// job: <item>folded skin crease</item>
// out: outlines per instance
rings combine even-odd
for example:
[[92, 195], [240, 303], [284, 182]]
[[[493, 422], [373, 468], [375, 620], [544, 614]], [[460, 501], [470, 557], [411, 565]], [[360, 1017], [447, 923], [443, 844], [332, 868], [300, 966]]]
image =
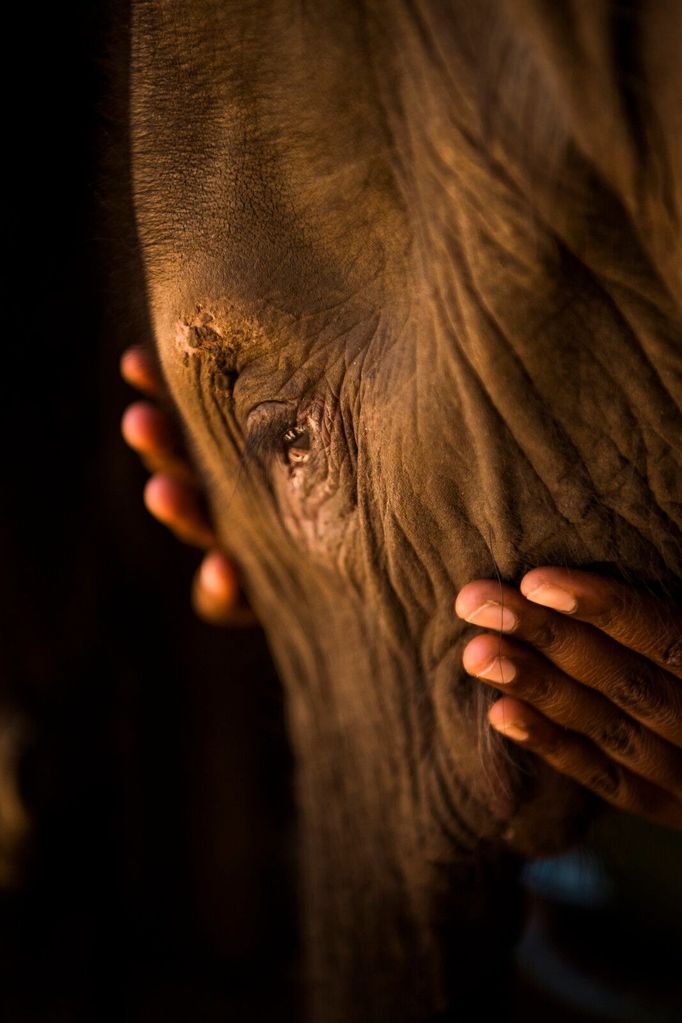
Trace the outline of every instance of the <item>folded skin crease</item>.
[[[621, 5], [549, 5], [533, 1], [443, 5], [427, 0], [309, 6], [184, 4], [133, 4], [131, 107], [133, 191], [156, 353], [206, 494], [208, 518], [200, 520], [200, 489], [185, 492], [164, 468], [147, 501], [177, 531], [208, 528], [200, 543], [231, 551], [279, 667], [296, 761], [303, 953], [309, 1019], [426, 1019], [475, 1006], [513, 940], [515, 855], [553, 851], [572, 838], [583, 816], [586, 788], [623, 807], [675, 823], [675, 639], [652, 651], [611, 610], [594, 620], [543, 605], [518, 589], [533, 571], [577, 570], [654, 596], [672, 613], [680, 596], [679, 406], [680, 284], [680, 151], [673, 125], [680, 108], [680, 7], [644, 4], [630, 20]], [[517, 675], [471, 683], [465, 651], [483, 653], [477, 625], [452, 613], [452, 598], [473, 580], [524, 604], [517, 629], [495, 638]], [[578, 699], [600, 729], [566, 716]], [[512, 714], [517, 742], [489, 726]]]
[[[657, 723], [637, 720], [638, 706], [628, 706], [629, 714], [612, 702], [607, 680], [613, 678], [614, 666], [626, 684], [643, 660], [600, 642], [593, 629], [577, 630], [570, 645], [558, 640], [563, 654], [557, 661], [527, 655], [538, 629], [529, 629], [518, 594], [491, 588], [490, 581], [474, 581], [461, 590], [454, 607], [459, 616], [478, 625], [492, 625], [523, 640], [527, 646], [501, 644], [494, 633], [487, 633], [465, 646], [462, 664], [471, 675], [497, 685], [502, 696], [489, 711], [490, 724], [615, 806], [671, 827], [682, 828], [682, 756], [680, 752], [682, 723], [681, 690], [675, 679], [682, 675], [679, 652], [682, 621], [677, 604], [664, 605], [652, 595], [579, 572], [546, 568], [530, 572], [521, 580], [520, 591], [527, 599], [602, 628], [622, 646], [643, 654], [663, 669], [651, 678], [661, 702], [662, 725], [670, 724], [669, 736], [657, 736]], [[247, 614], [234, 563], [214, 549], [204, 559], [194, 582], [193, 602], [198, 614], [213, 624], [244, 624]], [[170, 418], [155, 406], [138, 403], [128, 408], [123, 421], [123, 434], [129, 445], [160, 467], [169, 451], [174, 462], [178, 458]], [[140, 349], [129, 349], [122, 361], [122, 375], [132, 385], [158, 399], [162, 390], [151, 359]], [[196, 517], [181, 513], [172, 527], [179, 537], [192, 536]], [[539, 635], [561, 634], [561, 625], [550, 611], [550, 626], [539, 624]], [[158, 521], [173, 522], [174, 506], [162, 498]], [[586, 674], [593, 680], [593, 690], [583, 684]], [[189, 460], [182, 460], [188, 479], [191, 472]], [[536, 640], [539, 655], [547, 648]]]

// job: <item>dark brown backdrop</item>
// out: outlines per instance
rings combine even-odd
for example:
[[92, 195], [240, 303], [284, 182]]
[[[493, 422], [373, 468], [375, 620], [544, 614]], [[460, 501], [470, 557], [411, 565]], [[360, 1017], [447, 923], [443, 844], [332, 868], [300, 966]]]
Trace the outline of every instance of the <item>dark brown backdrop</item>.
[[[11, 174], [5, 255], [14, 276], [5, 297], [4, 448], [1, 549], [3, 570], [0, 699], [0, 905], [0, 1017], [13, 1023], [175, 1020], [250, 1018], [273, 997], [293, 939], [286, 922], [293, 891], [287, 873], [290, 767], [282, 728], [279, 690], [260, 631], [220, 632], [196, 621], [189, 610], [189, 581], [199, 556], [181, 547], [146, 515], [140, 499], [145, 473], [119, 439], [118, 422], [131, 393], [118, 379], [118, 359], [124, 347], [147, 338], [131, 215], [126, 151], [125, 4], [31, 5], [13, 14], [4, 41], [12, 62], [4, 161]], [[14, 797], [15, 786], [31, 826], [22, 843]]]

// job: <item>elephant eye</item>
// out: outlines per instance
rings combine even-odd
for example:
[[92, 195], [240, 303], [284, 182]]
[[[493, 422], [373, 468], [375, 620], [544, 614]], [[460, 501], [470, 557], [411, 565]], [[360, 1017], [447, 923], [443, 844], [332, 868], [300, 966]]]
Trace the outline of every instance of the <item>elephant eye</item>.
[[283, 436], [283, 443], [287, 460], [292, 464], [299, 464], [308, 461], [310, 454], [310, 435], [308, 429], [304, 427], [296, 426], [286, 431]]

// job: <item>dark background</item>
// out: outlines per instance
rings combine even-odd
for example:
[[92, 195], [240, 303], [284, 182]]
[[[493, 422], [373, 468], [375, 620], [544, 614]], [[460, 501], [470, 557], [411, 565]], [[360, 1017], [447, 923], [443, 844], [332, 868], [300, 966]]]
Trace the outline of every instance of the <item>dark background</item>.
[[[216, 630], [193, 618], [188, 589], [199, 555], [182, 547], [146, 514], [140, 497], [146, 474], [119, 438], [119, 419], [132, 394], [118, 378], [118, 360], [125, 347], [149, 340], [130, 200], [127, 141], [127, 8], [111, 1], [15, 11], [6, 29], [9, 79], [4, 142], [9, 222], [4, 261], [11, 275], [5, 298], [4, 455], [0, 544], [2, 571], [0, 666], [0, 1018], [3, 1023], [80, 1023], [286, 1019], [292, 1016], [295, 890], [292, 878], [291, 763], [284, 736], [280, 692], [261, 632]], [[532, 991], [540, 974], [567, 998], [586, 977], [619, 997], [584, 995], [600, 1011], [589, 1017], [574, 1005], [562, 1016], [549, 995], [532, 995], [537, 1018], [593, 1019], [662, 1023], [675, 1019], [682, 909], [679, 867], [682, 844], [674, 835], [610, 814], [579, 853], [527, 879], [532, 920], [520, 957]], [[605, 882], [592, 898], [595, 877]]]
[[5, 130], [5, 166], [10, 172], [6, 258], [12, 281], [5, 293], [4, 442], [0, 672], [0, 1010], [3, 1021], [204, 1020], [256, 1017], [257, 1007], [279, 997], [278, 984], [294, 942], [287, 923], [294, 894], [288, 870], [290, 765], [283, 730], [280, 691], [259, 630], [219, 631], [194, 619], [189, 606], [190, 581], [199, 553], [183, 548], [146, 514], [140, 498], [146, 474], [119, 438], [119, 418], [133, 394], [119, 379], [118, 362], [124, 347], [149, 339], [130, 202], [127, 144], [126, 4], [82, 3], [16, 11], [5, 35], [12, 62]]

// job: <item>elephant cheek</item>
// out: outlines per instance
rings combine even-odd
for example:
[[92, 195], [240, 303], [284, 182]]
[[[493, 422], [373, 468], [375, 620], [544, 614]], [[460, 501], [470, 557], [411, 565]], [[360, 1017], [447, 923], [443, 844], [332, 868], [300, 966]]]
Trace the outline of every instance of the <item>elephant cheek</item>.
[[299, 465], [292, 470], [279, 466], [274, 475], [274, 491], [280, 516], [289, 534], [305, 555], [337, 567], [343, 562], [343, 552], [347, 550], [350, 538], [354, 535], [357, 517], [357, 509], [339, 484], [330, 480], [313, 487], [307, 486], [305, 478], [306, 465]]

